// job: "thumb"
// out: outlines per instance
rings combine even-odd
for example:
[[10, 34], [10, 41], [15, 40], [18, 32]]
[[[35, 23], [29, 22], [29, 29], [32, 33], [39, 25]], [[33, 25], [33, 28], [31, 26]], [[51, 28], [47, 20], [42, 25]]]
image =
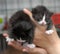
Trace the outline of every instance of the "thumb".
[[32, 14], [28, 9], [23, 9], [24, 13], [25, 13], [29, 16], [30, 16], [31, 18]]
[[40, 28], [40, 26], [36, 20], [35, 20], [32, 16], [31, 10], [30, 12], [28, 9], [23, 9], [24, 13], [25, 13], [29, 16], [31, 20], [34, 24], [35, 25], [39, 28]]

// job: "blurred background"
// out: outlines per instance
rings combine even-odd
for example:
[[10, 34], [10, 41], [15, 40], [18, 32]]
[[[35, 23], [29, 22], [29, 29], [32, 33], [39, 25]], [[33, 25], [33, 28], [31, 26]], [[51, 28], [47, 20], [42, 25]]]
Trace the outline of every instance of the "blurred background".
[[[49, 10], [55, 13], [60, 13], [60, 0], [0, 0], [0, 34], [1, 34], [3, 33], [3, 31], [7, 29], [7, 25], [8, 21], [12, 14], [16, 13], [15, 12], [24, 8], [27, 8], [31, 10], [31, 8], [32, 8], [38, 5], [42, 5], [46, 6]], [[6, 45], [4, 41], [6, 40], [4, 39], [0, 36], [0, 51], [6, 48]], [[1, 45], [2, 43], [3, 45]], [[2, 41], [1, 42], [1, 40], [2, 40]], [[3, 44], [3, 43], [4, 43], [5, 44]]]
[[36, 6], [39, 5], [43, 5], [47, 7], [49, 9], [54, 12], [60, 12], [60, 7], [59, 3], [60, 5], [60, 0], [0, 0], [0, 15], [3, 15], [8, 17], [9, 18], [12, 14], [18, 10], [25, 8], [27, 8], [31, 9], [31, 8]]
[[[29, 8], [30, 9], [38, 5], [44, 5], [45, 6], [50, 10], [55, 13], [59, 13], [60, 11], [60, 7], [59, 3], [60, 5], [60, 0], [0, 0], [0, 29], [1, 29], [3, 25], [2, 24], [3, 21], [3, 24], [6, 19], [5, 18], [9, 19], [14, 12], [15, 14], [15, 12], [24, 8]], [[1, 20], [1, 18], [2, 18], [2, 19]]]

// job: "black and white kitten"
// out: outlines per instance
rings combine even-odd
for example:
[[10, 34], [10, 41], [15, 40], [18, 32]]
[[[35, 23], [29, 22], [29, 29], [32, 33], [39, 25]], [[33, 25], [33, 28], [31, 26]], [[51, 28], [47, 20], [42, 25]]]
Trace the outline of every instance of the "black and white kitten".
[[43, 25], [47, 25], [47, 28], [45, 33], [50, 34], [54, 33], [53, 32], [53, 30], [51, 29], [53, 25], [51, 18], [51, 16], [54, 14], [48, 10], [45, 6], [38, 6], [32, 9], [33, 18], [34, 16], [35, 20], [37, 20], [39, 24]]
[[[9, 30], [8, 28], [9, 32], [8, 30], [10, 36], [8, 37], [6, 37], [6, 41], [10, 41], [9, 42], [14, 40], [14, 39], [19, 41], [24, 45], [22, 46], [27, 46], [31, 48], [34, 48], [36, 46], [33, 44], [34, 32], [34, 27], [35, 27], [31, 21], [28, 15], [23, 12], [23, 10], [19, 10], [21, 11], [17, 11], [14, 15], [13, 14], [9, 21]], [[10, 37], [10, 38], [9, 39], [9, 37]]]

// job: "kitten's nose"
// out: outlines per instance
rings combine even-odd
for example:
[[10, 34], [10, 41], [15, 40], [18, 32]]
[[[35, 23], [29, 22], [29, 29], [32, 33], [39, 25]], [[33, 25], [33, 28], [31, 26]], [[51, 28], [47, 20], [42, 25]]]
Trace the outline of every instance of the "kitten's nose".
[[42, 22], [42, 26], [43, 25], [46, 23]]

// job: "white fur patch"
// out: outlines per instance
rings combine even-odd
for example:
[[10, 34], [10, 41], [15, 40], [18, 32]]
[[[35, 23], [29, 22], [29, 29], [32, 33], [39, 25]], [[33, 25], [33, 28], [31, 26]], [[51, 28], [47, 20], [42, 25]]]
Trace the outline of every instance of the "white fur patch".
[[21, 37], [19, 41], [21, 42], [25, 42], [27, 43], [22, 44], [24, 45], [22, 46], [26, 47], [33, 48], [35, 48], [35, 45], [33, 44], [29, 44], [26, 42], [26, 41], [27, 40], [22, 40]]
[[26, 40], [22, 40], [21, 37], [19, 41], [22, 42], [26, 42]]
[[52, 30], [48, 30], [44, 33], [48, 34], [52, 34], [54, 31]]
[[28, 44], [27, 47], [31, 48], [35, 48], [35, 45], [33, 44]]
[[24, 47], [35, 48], [35, 44], [30, 44], [27, 43], [23, 44]]
[[9, 42], [14, 41], [14, 39], [7, 37], [6, 36], [6, 41]]
[[47, 24], [46, 21], [40, 21], [37, 23], [46, 25]]
[[48, 23], [45, 21], [45, 15], [44, 15], [42, 20], [37, 23], [41, 24], [45, 24], [44, 25]]

